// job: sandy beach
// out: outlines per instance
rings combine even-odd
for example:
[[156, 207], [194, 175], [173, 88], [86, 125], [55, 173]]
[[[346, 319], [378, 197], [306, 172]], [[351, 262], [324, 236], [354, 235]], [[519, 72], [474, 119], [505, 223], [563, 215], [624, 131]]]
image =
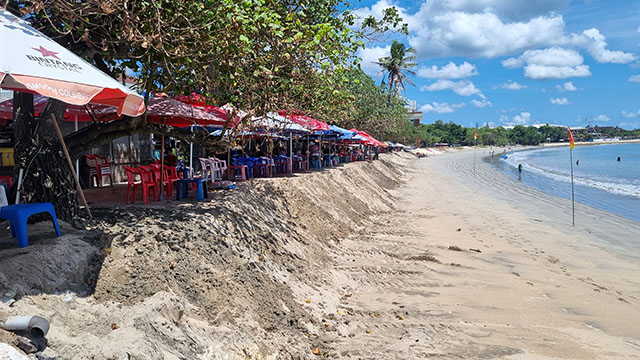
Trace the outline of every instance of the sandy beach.
[[[577, 207], [576, 228], [570, 227], [570, 203], [522, 186], [480, 159], [481, 151], [477, 151], [475, 177], [471, 150], [452, 151], [422, 159], [405, 154], [382, 155], [380, 161], [356, 163], [339, 168], [286, 179], [268, 179], [242, 184], [237, 191], [212, 193], [211, 203], [168, 201], [161, 205], [94, 208], [98, 221], [82, 232], [64, 224], [62, 238], [49, 238], [45, 226], [34, 226], [34, 241], [25, 249], [13, 249], [9, 242], [0, 251], [0, 290], [17, 292], [14, 304], [0, 303], [0, 320], [12, 315], [38, 314], [52, 321], [47, 346], [40, 356], [47, 359], [394, 359], [636, 359], [640, 357], [640, 264], [634, 239], [640, 238], [640, 224], [581, 204]], [[0, 343], [13, 343], [12, 335], [0, 332]]]
[[640, 358], [640, 266], [637, 240], [640, 236], [640, 224], [615, 215], [581, 205], [577, 206], [576, 227], [571, 227], [570, 202], [548, 196], [534, 189], [521, 186], [483, 161], [477, 161], [474, 177], [472, 151], [462, 151], [414, 161], [410, 181], [395, 192], [398, 209], [394, 214], [379, 217], [371, 229], [342, 243], [337, 253], [339, 271], [348, 275], [345, 285], [351, 295], [344, 305], [361, 316], [355, 338], [337, 342], [334, 346], [347, 358], [375, 358], [377, 354], [387, 354], [384, 358], [410, 359], [417, 358], [596, 359], [625, 359]]

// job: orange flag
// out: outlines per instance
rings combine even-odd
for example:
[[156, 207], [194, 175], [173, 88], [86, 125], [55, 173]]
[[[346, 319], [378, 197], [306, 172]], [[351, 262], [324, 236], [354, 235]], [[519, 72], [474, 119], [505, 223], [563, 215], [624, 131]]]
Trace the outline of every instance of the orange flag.
[[573, 150], [575, 146], [575, 142], [570, 127], [568, 127], [569, 135], [570, 149]]

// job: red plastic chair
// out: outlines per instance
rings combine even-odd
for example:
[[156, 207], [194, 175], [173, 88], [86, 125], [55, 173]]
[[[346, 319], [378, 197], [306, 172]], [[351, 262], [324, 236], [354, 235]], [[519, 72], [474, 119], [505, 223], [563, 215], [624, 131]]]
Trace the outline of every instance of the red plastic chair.
[[10, 188], [12, 185], [12, 181], [13, 181], [11, 176], [0, 176], [0, 184], [5, 184]]
[[111, 168], [107, 158], [102, 156], [96, 155], [86, 155], [86, 159], [89, 170], [90, 182], [93, 182], [94, 177], [96, 180], [97, 186], [102, 186], [102, 181], [103, 177], [108, 176], [110, 181], [110, 186], [113, 186], [113, 181]]
[[[156, 190], [156, 183], [153, 179], [153, 173], [149, 171], [130, 167], [124, 167], [127, 177], [128, 181], [127, 192], [127, 197], [125, 203], [128, 204], [130, 197], [130, 191], [133, 190], [133, 201], [130, 203], [135, 203], [136, 197], [136, 191], [137, 187], [141, 186], [143, 191], [143, 200], [144, 204], [148, 204], [149, 190], [153, 191], [154, 199], [157, 201], [159, 198], [159, 194]], [[140, 177], [139, 181], [135, 178]]]
[[[163, 187], [166, 187], [166, 192], [168, 198], [172, 197], [172, 193], [174, 184], [180, 179], [176, 168], [172, 166], [164, 166], [163, 171], [164, 169], [163, 178]], [[154, 172], [156, 178], [156, 182], [159, 182], [160, 176], [160, 164], [155, 163], [151, 165], [157, 172]]]

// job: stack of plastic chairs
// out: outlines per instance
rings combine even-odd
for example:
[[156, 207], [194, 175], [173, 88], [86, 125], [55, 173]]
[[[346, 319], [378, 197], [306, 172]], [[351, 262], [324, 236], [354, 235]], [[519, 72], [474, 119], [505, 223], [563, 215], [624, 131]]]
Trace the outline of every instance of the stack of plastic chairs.
[[111, 168], [108, 159], [105, 157], [97, 155], [86, 155], [87, 164], [89, 168], [89, 173], [90, 181], [92, 184], [95, 177], [98, 187], [102, 186], [102, 181], [103, 177], [108, 176], [110, 181], [110, 186], [113, 186], [113, 181]]
[[223, 177], [227, 170], [227, 164], [225, 160], [220, 160], [214, 157], [209, 157], [209, 164], [212, 174], [212, 182], [220, 181], [224, 178]]

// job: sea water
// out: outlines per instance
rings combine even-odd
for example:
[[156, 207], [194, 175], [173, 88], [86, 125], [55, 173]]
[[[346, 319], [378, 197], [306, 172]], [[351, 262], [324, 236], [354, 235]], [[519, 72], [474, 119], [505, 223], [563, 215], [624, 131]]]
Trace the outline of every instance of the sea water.
[[[553, 196], [571, 198], [571, 164], [573, 163], [575, 194], [576, 201], [621, 215], [640, 222], [640, 143], [627, 143], [625, 144], [608, 144], [588, 146], [576, 146], [573, 151], [571, 163], [569, 147], [558, 147], [507, 153], [507, 159], [493, 160], [501, 169], [526, 185], [537, 188]], [[522, 174], [517, 171], [519, 163], [523, 168]]]

